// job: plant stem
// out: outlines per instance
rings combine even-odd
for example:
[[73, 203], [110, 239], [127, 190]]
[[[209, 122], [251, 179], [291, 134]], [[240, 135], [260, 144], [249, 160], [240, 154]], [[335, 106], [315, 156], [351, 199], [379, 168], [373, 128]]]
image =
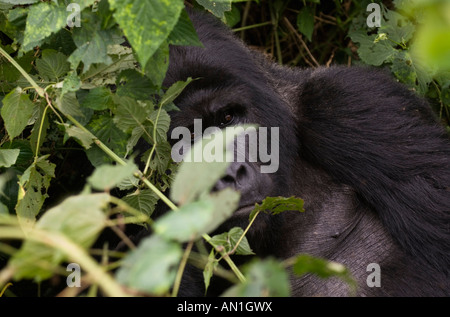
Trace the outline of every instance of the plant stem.
[[0, 47], [0, 53], [22, 74], [33, 87], [36, 91], [40, 97], [44, 97], [44, 89], [38, 86], [37, 84], [28, 74], [9, 54]]
[[[238, 278], [241, 283], [245, 283], [246, 282], [246, 278], [245, 277], [226, 252], [222, 250], [220, 251], [218, 250], [220, 254], [221, 254], [223, 258], [227, 263]], [[206, 233], [201, 236], [217, 250], [217, 246], [212, 243], [211, 240], [212, 238]]]
[[193, 246], [194, 240], [190, 240], [186, 248], [179, 266], [175, 280], [172, 293], [172, 297], [177, 297], [183, 274], [188, 258]]
[[[26, 234], [26, 238], [46, 245], [62, 252], [72, 261], [80, 264], [86, 272], [90, 274], [94, 282], [98, 284], [106, 295], [111, 296], [122, 297], [127, 295], [122, 289], [120, 285], [108, 274], [80, 247], [64, 235], [52, 232], [40, 230], [35, 228], [29, 229]], [[5, 239], [24, 239], [25, 235], [21, 228], [17, 227], [2, 227], [0, 234], [0, 238]], [[11, 266], [10, 269], [14, 270]]]
[[48, 104], [44, 109], [44, 111], [42, 115], [42, 117], [39, 128], [37, 141], [36, 143], [35, 158], [35, 162], [37, 161], [39, 152], [39, 146], [42, 133], [43, 126], [45, 119], [46, 113], [49, 106]]
[[249, 223], [249, 224], [246, 228], [243, 233], [240, 237], [239, 239], [232, 250], [228, 252], [228, 255], [230, 255], [234, 253], [241, 242], [252, 225], [258, 215], [259, 215], [260, 211], [258, 211], [253, 217]]

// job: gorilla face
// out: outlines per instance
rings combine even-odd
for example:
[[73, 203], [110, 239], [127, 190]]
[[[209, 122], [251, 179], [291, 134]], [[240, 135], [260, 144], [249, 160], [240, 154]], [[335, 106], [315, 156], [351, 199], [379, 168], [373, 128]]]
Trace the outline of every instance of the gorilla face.
[[[268, 85], [266, 75], [249, 55], [248, 48], [239, 46], [237, 52], [233, 50], [221, 49], [220, 39], [215, 36], [213, 40], [209, 35], [214, 30], [208, 29], [207, 33], [200, 37], [206, 47], [171, 47], [169, 68], [164, 85], [169, 86], [175, 82], [191, 77], [196, 79], [189, 84], [175, 102], [180, 111], [171, 112], [171, 125], [169, 137], [175, 127], [185, 127], [189, 129], [193, 140], [198, 139], [194, 126], [195, 120], [201, 119], [202, 130], [212, 127], [223, 129], [239, 125], [254, 124], [267, 131], [266, 144], [267, 154], [279, 153], [279, 162], [274, 163], [266, 160], [248, 161], [248, 152], [252, 141], [248, 138], [245, 143], [246, 158], [245, 162], [234, 159], [223, 178], [217, 182], [213, 190], [219, 190], [225, 187], [232, 187], [241, 193], [241, 200], [235, 215], [240, 221], [233, 220], [228, 224], [245, 226], [248, 221], [248, 215], [256, 203], [260, 203], [266, 196], [287, 196], [286, 187], [289, 183], [288, 178], [293, 161], [298, 160], [296, 138], [292, 133], [295, 129], [294, 115], [279, 95]], [[261, 167], [273, 164], [272, 172], [267, 173], [261, 172]], [[234, 149], [240, 149], [239, 144], [235, 144]], [[171, 140], [172, 145], [179, 140]], [[262, 144], [257, 144], [257, 152]], [[197, 27], [202, 30], [202, 24]], [[227, 67], [231, 64], [236, 64], [232, 67]], [[271, 140], [277, 140], [272, 144]], [[262, 139], [258, 137], [257, 142]]]

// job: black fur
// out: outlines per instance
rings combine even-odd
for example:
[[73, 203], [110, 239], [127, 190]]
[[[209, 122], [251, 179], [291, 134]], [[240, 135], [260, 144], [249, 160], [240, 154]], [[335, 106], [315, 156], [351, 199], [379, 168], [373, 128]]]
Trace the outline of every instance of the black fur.
[[[284, 259], [301, 252], [307, 252], [341, 262], [348, 266], [359, 282], [358, 295], [437, 296], [450, 295], [450, 144], [448, 136], [437, 122], [427, 102], [383, 72], [371, 68], [349, 67], [336, 67], [313, 69], [290, 69], [276, 65], [257, 53], [251, 51], [215, 18], [203, 14], [189, 12], [204, 47], [171, 47], [170, 65], [165, 85], [190, 77], [197, 78], [176, 101], [182, 112], [172, 114], [172, 126], [190, 126], [195, 118], [201, 118], [213, 125], [211, 109], [221, 104], [238, 104], [237, 123], [251, 122], [267, 127], [280, 127], [280, 169], [276, 174], [263, 176], [252, 175], [254, 167], [249, 164], [243, 167], [254, 187], [251, 192], [234, 174], [235, 188], [242, 191], [243, 200], [257, 202], [263, 197], [279, 195], [288, 196], [295, 195], [305, 200], [305, 214], [286, 213], [273, 217], [261, 217], [249, 234], [250, 244], [260, 256], [273, 255]], [[292, 279], [292, 295], [347, 295], [347, 288], [342, 282], [335, 280], [320, 280], [310, 276]], [[370, 288], [366, 285], [367, 265], [373, 262], [380, 263], [382, 282], [381, 288]], [[202, 295], [204, 291], [193, 286], [193, 280], [197, 273], [191, 273], [183, 285], [181, 295]], [[247, 226], [246, 216], [234, 216], [221, 230], [237, 225]]]

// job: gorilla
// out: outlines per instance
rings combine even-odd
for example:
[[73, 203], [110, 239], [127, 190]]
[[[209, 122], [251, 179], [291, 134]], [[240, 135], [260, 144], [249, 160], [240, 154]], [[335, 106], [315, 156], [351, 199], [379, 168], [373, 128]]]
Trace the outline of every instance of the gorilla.
[[[224, 127], [240, 124], [256, 124], [261, 127], [279, 127], [279, 167], [276, 173], [260, 173], [260, 162], [232, 162], [225, 175], [216, 185], [216, 189], [229, 186], [241, 192], [239, 208], [220, 230], [236, 226], [247, 227], [250, 207], [268, 196], [297, 196], [305, 201], [305, 213], [285, 212], [275, 216], [260, 214], [247, 235], [250, 245], [257, 256], [285, 259], [300, 253], [307, 253], [341, 263], [348, 267], [358, 283], [357, 296], [450, 296], [450, 143], [448, 135], [436, 119], [428, 103], [384, 72], [373, 68], [336, 66], [311, 69], [290, 68], [275, 64], [260, 53], [251, 50], [214, 16], [188, 10], [203, 47], [171, 46], [169, 66], [164, 85], [168, 87], [177, 81], [196, 78], [174, 101], [180, 111], [171, 112], [171, 127], [191, 127], [195, 119], [201, 119], [204, 127]], [[348, 286], [338, 279], [321, 279], [312, 275], [291, 276], [292, 296], [348, 296]], [[204, 296], [202, 273], [191, 269], [186, 271], [179, 296]], [[380, 266], [381, 287], [370, 287], [367, 282], [371, 262]], [[215, 294], [213, 282], [208, 292]]]

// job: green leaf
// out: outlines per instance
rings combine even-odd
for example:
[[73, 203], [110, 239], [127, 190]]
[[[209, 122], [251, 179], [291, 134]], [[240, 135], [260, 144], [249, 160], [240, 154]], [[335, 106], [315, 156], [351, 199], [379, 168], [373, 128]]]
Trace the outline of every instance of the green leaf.
[[83, 12], [83, 20], [88, 20], [83, 23], [83, 27], [74, 28], [73, 33], [73, 39], [77, 47], [77, 49], [69, 56], [68, 60], [70, 63], [72, 69], [76, 69], [81, 61], [84, 65], [82, 73], [87, 72], [92, 64], [97, 63], [101, 63], [109, 66], [113, 61], [108, 54], [108, 45], [116, 44], [117, 38], [121, 39], [116, 32], [116, 29], [109, 29], [107, 30], [101, 29], [101, 22], [98, 17], [98, 16], [93, 13]]
[[75, 71], [71, 71], [64, 79], [61, 92], [61, 96], [68, 92], [73, 92], [77, 91], [81, 88], [81, 84], [82, 84], [80, 79], [77, 75]]
[[200, 41], [197, 34], [195, 29], [186, 11], [183, 8], [179, 19], [173, 30], [168, 37], [167, 42], [172, 45], [198, 46], [202, 47], [204, 45]]
[[290, 286], [289, 277], [282, 264], [272, 258], [268, 258], [260, 261], [253, 261], [248, 265], [246, 266], [244, 271], [247, 282], [239, 284], [227, 290], [222, 296], [229, 297], [288, 297], [290, 294]]
[[239, 199], [239, 193], [229, 188], [227, 188], [221, 191], [204, 197], [200, 200], [183, 205], [178, 211], [170, 211], [157, 220], [154, 225], [154, 231], [165, 238], [183, 242], [198, 238], [201, 234], [211, 232], [231, 216], [238, 205]]
[[295, 263], [293, 266], [293, 270], [296, 275], [301, 276], [308, 273], [312, 273], [316, 275], [321, 278], [337, 277], [348, 283], [348, 285], [354, 289], [356, 288], [357, 284], [350, 272], [345, 266], [339, 263], [312, 256], [307, 254], [304, 254], [296, 256]]
[[56, 106], [62, 113], [66, 115], [77, 116], [83, 117], [84, 116], [80, 108], [77, 97], [75, 93], [76, 92], [69, 92], [61, 96], [60, 94], [56, 99], [56, 103], [55, 101]]
[[[222, 246], [227, 253], [234, 249], [244, 232], [242, 228], [238, 227], [234, 227], [228, 232], [213, 236], [211, 240], [211, 243], [216, 246]], [[251, 249], [247, 239], [244, 235], [242, 240], [236, 248], [235, 253], [239, 255], [252, 255], [255, 253]]]
[[156, 221], [153, 227], [155, 232], [156, 233], [167, 239], [172, 239], [181, 242], [185, 242], [197, 238], [202, 234], [208, 231], [214, 212], [214, 204], [208, 200], [201, 200], [182, 206], [179, 210], [168, 212]]
[[297, 25], [298, 29], [302, 34], [306, 36], [309, 41], [311, 42], [314, 29], [314, 16], [315, 12], [314, 8], [306, 6], [300, 10], [300, 11], [297, 17]]
[[388, 33], [388, 38], [398, 43], [406, 43], [411, 40], [414, 34], [415, 30], [415, 25], [408, 18], [393, 10], [386, 10], [383, 17], [385, 21], [382, 21], [381, 26], [378, 31], [378, 33]]
[[138, 169], [134, 163], [130, 161], [125, 165], [104, 165], [97, 167], [92, 175], [88, 177], [87, 181], [94, 189], [101, 190], [109, 190], [115, 187], [122, 181], [127, 178], [132, 176]]
[[[57, 206], [47, 211], [36, 224], [36, 228], [49, 231], [63, 234], [71, 240], [81, 246], [87, 249], [93, 244], [104, 227], [105, 227], [106, 217], [103, 211], [109, 202], [110, 196], [101, 192], [101, 194], [79, 195], [68, 198]], [[66, 259], [68, 259], [68, 255], [63, 253], [48, 246], [31, 240], [25, 240], [21, 250], [13, 255], [13, 257], [9, 263], [14, 269], [14, 277], [18, 279], [23, 278], [29, 278], [37, 281], [41, 281], [52, 276], [56, 266]]]
[[216, 16], [220, 18], [224, 18], [224, 12], [232, 10], [231, 9], [231, 4], [233, 0], [198, 0], [196, 1], [206, 9], [211, 12]]
[[[96, 119], [92, 120], [88, 125], [87, 128], [110, 149], [119, 156], [124, 157], [126, 152], [127, 139], [127, 135], [115, 126], [112, 118], [106, 115], [104, 115]], [[99, 166], [103, 164], [112, 163], [113, 161], [109, 156], [104, 153], [101, 149], [97, 147], [91, 147], [86, 153], [91, 163], [95, 166]]]
[[42, 51], [42, 57], [36, 60], [36, 67], [38, 71], [40, 76], [44, 78], [44, 80], [51, 81], [58, 81], [69, 71], [70, 67], [69, 63], [67, 61], [67, 56], [63, 54], [52, 49], [46, 49]]
[[113, 44], [107, 47], [107, 52], [112, 60], [112, 64], [92, 64], [90, 68], [80, 76], [80, 77], [83, 82], [82, 89], [91, 89], [108, 85], [115, 85], [117, 77], [121, 70], [128, 69], [134, 69], [136, 61], [131, 48]]
[[188, 84], [192, 82], [193, 79], [189, 77], [186, 81], [179, 81], [175, 83], [170, 87], [168, 89], [164, 94], [162, 98], [161, 97], [160, 105], [163, 107], [169, 104], [174, 101], [185, 88]]
[[[201, 195], [210, 191], [218, 180], [224, 175], [229, 164], [232, 160], [231, 151], [226, 151], [227, 141], [234, 140], [234, 136], [237, 130], [233, 129], [219, 130], [220, 133], [211, 134], [209, 139], [206, 138], [195, 142], [191, 150], [187, 152], [180, 167], [171, 189], [171, 198], [176, 202], [183, 204], [194, 200]], [[205, 148], [216, 149], [219, 153], [222, 148], [224, 156], [213, 158], [209, 163], [203, 155]], [[191, 186], [185, 186], [188, 182]], [[206, 151], [206, 156], [208, 156], [208, 151]], [[195, 179], [195, 183], [191, 181]]]
[[396, 49], [391, 44], [391, 42], [386, 40], [375, 43], [374, 42], [376, 35], [372, 35], [368, 36], [364, 30], [349, 31], [349, 35], [353, 42], [359, 43], [358, 55], [364, 63], [375, 66], [379, 66], [386, 62], [390, 62], [397, 53]]
[[137, 249], [133, 250], [124, 260], [116, 275], [118, 282], [128, 287], [155, 295], [163, 295], [169, 291], [175, 279], [177, 268], [182, 255], [181, 246], [177, 243], [167, 241], [158, 236], [152, 236], [143, 240], [140, 244]]
[[170, 125], [170, 117], [167, 112], [163, 109], [159, 111], [156, 110], [152, 112], [148, 118], [149, 123], [150, 122], [149, 126], [149, 130], [148, 130], [152, 137], [153, 139], [153, 132], [155, 124], [156, 124], [156, 141], [157, 143], [161, 143], [167, 140], [167, 133], [169, 129]]
[[219, 262], [215, 257], [215, 253], [212, 249], [208, 257], [208, 262], [207, 262], [203, 271], [204, 282], [205, 286], [205, 294], [208, 289], [209, 285], [215, 269], [218, 267]]
[[155, 209], [157, 203], [159, 198], [152, 190], [148, 189], [142, 190], [138, 189], [133, 193], [126, 196], [121, 199], [132, 207], [138, 210], [149, 217], [150, 217]]
[[112, 9], [115, 9], [114, 17], [124, 31], [125, 35], [133, 48], [137, 52], [138, 59], [144, 69], [150, 58], [156, 51], [172, 31], [178, 20], [184, 5], [182, 0], [161, 1], [147, 0], [136, 1], [130, 0], [110, 0], [109, 2]]
[[45, 200], [48, 196], [47, 193], [51, 179], [55, 177], [54, 173], [56, 165], [46, 160], [47, 156], [40, 157], [25, 171], [23, 175], [19, 177], [19, 184], [20, 188], [18, 200], [16, 207], [16, 211], [19, 221], [23, 225], [30, 224], [34, 222], [37, 215], [40, 211]]
[[132, 98], [124, 96], [124, 97], [115, 96], [114, 101], [117, 106], [115, 113], [114, 122], [118, 128], [125, 132], [129, 132], [137, 126], [140, 126], [145, 120], [147, 115], [150, 111], [145, 103], [140, 103], [136, 100]]
[[15, 164], [20, 152], [20, 149], [0, 149], [0, 167], [9, 167]]
[[[156, 171], [160, 174], [164, 174], [168, 167], [171, 160], [171, 148], [170, 144], [166, 141], [161, 141], [163, 142], [158, 143], [156, 147], [152, 158], [149, 165], [152, 170]], [[143, 162], [146, 162], [150, 151], [149, 149], [144, 155], [142, 159]]]
[[67, 22], [67, 17], [68, 15], [65, 7], [56, 5], [53, 3], [41, 2], [31, 6], [27, 18], [23, 44], [22, 48], [24, 51], [28, 51], [41, 44], [43, 40], [53, 33], [55, 33], [65, 26]]
[[28, 95], [22, 93], [22, 89], [18, 87], [5, 96], [2, 101], [3, 105], [1, 109], [1, 115], [3, 119], [6, 129], [11, 140], [20, 134], [24, 129], [27, 125], [29, 120], [33, 113], [34, 105], [29, 99]]
[[169, 64], [169, 46], [165, 41], [158, 49], [151, 58], [150, 58], [145, 67], [145, 73], [147, 77], [151, 80], [154, 85], [161, 87], [167, 71]]
[[106, 87], [101, 86], [90, 90], [89, 92], [81, 102], [81, 106], [95, 110], [100, 110], [111, 109], [114, 103], [112, 98], [113, 94], [111, 93], [110, 89]]
[[262, 201], [261, 205], [257, 203], [249, 216], [250, 220], [259, 212], [264, 212], [269, 213], [273, 215], [276, 215], [282, 212], [287, 211], [293, 211], [295, 210], [301, 212], [305, 212], [303, 207], [304, 201], [301, 199], [293, 196], [288, 198], [284, 197], [267, 197]]
[[128, 69], [121, 72], [117, 77], [116, 85], [117, 87], [117, 95], [122, 96], [126, 96], [131, 97], [135, 99], [141, 100], [145, 100], [150, 99], [151, 95], [156, 93], [156, 90], [151, 81], [145, 76], [134, 69]]
[[80, 128], [66, 123], [63, 124], [65, 131], [69, 137], [72, 137], [76, 139], [78, 143], [84, 147], [85, 149], [89, 149], [94, 141], [94, 139], [91, 135]]

